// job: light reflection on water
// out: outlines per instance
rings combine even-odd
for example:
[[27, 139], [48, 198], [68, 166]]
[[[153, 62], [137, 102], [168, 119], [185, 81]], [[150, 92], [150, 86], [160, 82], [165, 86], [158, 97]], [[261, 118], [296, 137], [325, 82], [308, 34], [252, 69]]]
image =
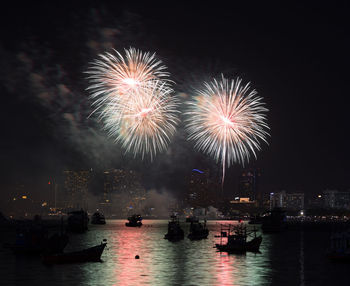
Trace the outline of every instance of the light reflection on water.
[[[173, 243], [162, 238], [167, 231], [167, 220], [144, 220], [141, 228], [125, 227], [125, 220], [107, 220], [107, 225], [90, 225], [88, 233], [71, 235], [66, 251], [71, 251], [98, 244], [106, 237], [108, 244], [102, 256], [103, 263], [87, 263], [67, 265], [57, 265], [50, 267], [42, 265], [40, 260], [36, 258], [15, 257], [12, 253], [2, 249], [0, 253], [0, 275], [6, 283], [1, 285], [21, 284], [32, 280], [37, 286], [50, 280], [50, 285], [116, 285], [327, 285], [321, 283], [313, 284], [315, 278], [320, 276], [318, 269], [326, 268], [330, 271], [329, 267], [322, 258], [322, 252], [308, 256], [305, 246], [304, 236], [297, 232], [288, 232], [276, 235], [263, 235], [263, 239], [259, 254], [249, 253], [245, 255], [229, 255], [217, 252], [214, 244], [220, 242], [214, 236], [220, 233], [220, 223], [228, 223], [228, 221], [217, 222], [209, 220], [208, 225], [210, 232], [208, 239], [199, 241], [191, 241], [186, 238], [182, 241]], [[308, 274], [312, 279], [309, 284], [307, 278], [306, 260], [314, 255], [318, 255], [318, 268]], [[182, 226], [187, 234], [189, 230], [189, 224], [183, 223]], [[139, 255], [141, 259], [135, 259], [135, 255]], [[316, 244], [312, 242], [316, 253]], [[319, 282], [326, 281], [325, 276]], [[343, 270], [337, 268], [338, 274]]]

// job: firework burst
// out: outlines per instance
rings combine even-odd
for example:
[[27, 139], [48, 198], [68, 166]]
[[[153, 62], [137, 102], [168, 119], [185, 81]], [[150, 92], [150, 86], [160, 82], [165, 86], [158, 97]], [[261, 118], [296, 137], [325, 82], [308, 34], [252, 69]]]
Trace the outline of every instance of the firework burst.
[[129, 99], [121, 111], [117, 105], [107, 105], [105, 115], [105, 128], [108, 132], [109, 136], [113, 137], [120, 142], [125, 149], [135, 154], [139, 154], [144, 158], [145, 154], [149, 154], [152, 160], [156, 153], [165, 151], [170, 141], [170, 137], [175, 133], [176, 127], [178, 121], [177, 110], [178, 103], [175, 97], [171, 96], [172, 89], [166, 86], [165, 82], [154, 81], [148, 83], [144, 89], [140, 89], [137, 94]]
[[233, 163], [239, 163], [243, 165], [247, 160], [248, 162], [252, 154], [256, 159], [256, 151], [261, 150], [260, 141], [266, 142], [269, 127], [266, 122], [266, 112], [269, 111], [265, 108], [261, 97], [256, 96], [258, 92], [250, 89], [250, 84], [242, 85], [242, 81], [238, 78], [231, 81], [223, 77], [220, 81], [214, 80], [209, 83], [204, 83], [204, 89], [198, 90], [193, 100], [188, 103], [188, 107], [186, 123], [186, 128], [189, 134], [188, 139], [195, 142], [195, 148], [213, 157], [222, 163], [222, 168], [223, 172], [222, 183], [224, 182], [225, 170], [226, 166], [228, 167]]
[[93, 63], [88, 72], [91, 85], [87, 88], [91, 91], [90, 99], [94, 109], [92, 113], [97, 113], [109, 135], [122, 144], [125, 149], [135, 154], [141, 154], [143, 159], [146, 154], [150, 154], [152, 160], [157, 152], [164, 151], [167, 147], [171, 137], [174, 133], [177, 122], [177, 102], [172, 93], [171, 82], [168, 78], [169, 74], [165, 71], [166, 67], [161, 62], [155, 58], [155, 54], [145, 53], [130, 47], [129, 51], [125, 49], [125, 58], [118, 52], [114, 50], [115, 54], [106, 53]]
[[99, 59], [94, 61], [88, 71], [86, 72], [89, 76], [90, 85], [87, 89], [91, 92], [90, 99], [95, 112], [101, 111], [106, 103], [110, 103], [114, 105], [122, 104], [140, 90], [144, 89], [149, 81], [160, 80], [170, 83], [168, 79], [169, 73], [165, 71], [166, 67], [155, 57], [155, 53], [151, 54], [148, 52], [144, 53], [134, 48], [124, 49], [125, 57], [114, 49], [112, 53], [99, 54]]

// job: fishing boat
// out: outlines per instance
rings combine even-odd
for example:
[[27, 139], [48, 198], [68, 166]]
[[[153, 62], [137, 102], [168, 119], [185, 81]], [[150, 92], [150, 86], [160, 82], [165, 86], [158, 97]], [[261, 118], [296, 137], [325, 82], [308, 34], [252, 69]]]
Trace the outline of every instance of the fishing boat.
[[78, 251], [66, 253], [56, 254], [46, 254], [42, 255], [42, 262], [45, 264], [64, 264], [68, 263], [91, 262], [100, 262], [101, 260], [101, 256], [107, 244], [106, 239], [102, 241], [100, 245], [97, 245], [93, 247]]
[[135, 214], [133, 215], [129, 217], [128, 216], [128, 221], [130, 221], [124, 224], [128, 227], [141, 227], [142, 225], [142, 219], [141, 215], [137, 214]]
[[[234, 253], [244, 253], [248, 251], [253, 252], [259, 252], [259, 248], [262, 241], [262, 236], [256, 236], [257, 229], [255, 228], [248, 232], [246, 225], [241, 224], [237, 225], [233, 225], [229, 224], [230, 225], [221, 225], [220, 236], [220, 243], [215, 245], [217, 249], [221, 252]], [[254, 235], [252, 239], [248, 241], [248, 237], [252, 236]]]
[[164, 239], [168, 239], [170, 241], [178, 241], [184, 239], [184, 232], [180, 226], [179, 220], [176, 215], [172, 215], [171, 218], [171, 219], [168, 223], [168, 231], [166, 235], [165, 233]]
[[96, 212], [92, 215], [91, 220], [91, 224], [106, 224], [105, 218], [103, 214], [99, 212]]
[[348, 230], [333, 232], [331, 235], [331, 239], [330, 237], [331, 243], [330, 248], [327, 252], [327, 256], [331, 261], [335, 262], [350, 263], [350, 229], [346, 229]]
[[190, 233], [188, 234], [188, 238], [191, 240], [198, 240], [205, 239], [208, 237], [209, 231], [207, 227], [206, 226], [206, 219], [203, 224], [197, 221], [198, 222], [192, 221], [190, 227]]

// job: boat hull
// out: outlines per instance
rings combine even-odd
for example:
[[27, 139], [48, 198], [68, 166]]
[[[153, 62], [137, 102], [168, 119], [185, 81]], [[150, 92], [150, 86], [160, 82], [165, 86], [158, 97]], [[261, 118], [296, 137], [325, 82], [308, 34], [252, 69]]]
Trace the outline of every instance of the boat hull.
[[12, 250], [14, 254], [19, 255], [25, 255], [34, 256], [39, 255], [46, 252], [55, 253], [62, 253], [64, 248], [65, 248], [68, 243], [69, 239], [67, 235], [53, 235], [53, 236], [47, 239], [40, 241], [35, 244], [10, 244], [8, 243], [3, 245], [3, 247]]
[[48, 264], [62, 264], [69, 263], [90, 262], [100, 262], [101, 260], [101, 256], [105, 247], [107, 243], [101, 243], [103, 244], [99, 245], [80, 251], [75, 252], [67, 253], [52, 255], [43, 255], [42, 258], [43, 263]]
[[133, 223], [127, 222], [129, 223], [125, 223], [125, 226], [130, 227], [141, 227], [142, 225], [142, 223], [141, 222]]
[[216, 248], [221, 252], [236, 253], [243, 253], [248, 251], [251, 252], [259, 252], [259, 248], [262, 241], [262, 237], [260, 236], [257, 237], [248, 242], [240, 244], [236, 244], [230, 245], [226, 244], [220, 245], [222, 244], [216, 244]]

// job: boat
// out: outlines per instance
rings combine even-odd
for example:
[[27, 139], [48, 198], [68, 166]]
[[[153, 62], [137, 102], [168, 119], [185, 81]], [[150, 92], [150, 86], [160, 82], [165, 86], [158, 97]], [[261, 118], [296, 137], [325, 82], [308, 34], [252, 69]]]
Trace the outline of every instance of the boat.
[[[217, 249], [221, 252], [234, 253], [244, 253], [248, 251], [258, 253], [260, 245], [262, 241], [262, 236], [256, 236], [257, 231], [255, 227], [252, 231], [248, 231], [246, 225], [241, 224], [237, 225], [232, 225], [221, 225], [220, 238], [220, 243], [215, 245]], [[254, 232], [254, 237], [249, 241], [246, 239], [253, 234]]]
[[262, 229], [264, 233], [276, 233], [281, 232], [285, 230], [287, 226], [286, 222], [286, 218], [285, 211], [280, 208], [276, 207], [269, 212], [269, 215], [263, 217], [262, 220]]
[[15, 243], [11, 244], [11, 243], [4, 244], [4, 248], [7, 248], [11, 250], [16, 254], [23, 255], [39, 255], [45, 252], [50, 253], [62, 253], [64, 249], [68, 243], [69, 239], [67, 234], [60, 234], [56, 233], [49, 237], [47, 229], [40, 226], [34, 226], [22, 228], [17, 229], [16, 235], [16, 239]]
[[197, 221], [198, 222], [191, 222], [190, 229], [190, 233], [188, 234], [188, 238], [191, 240], [198, 240], [205, 239], [208, 237], [209, 231], [207, 227], [206, 226], [206, 219], [203, 224]]
[[67, 230], [73, 232], [81, 233], [86, 231], [88, 228], [88, 224], [89, 220], [87, 212], [82, 209], [81, 210], [68, 212], [68, 221]]
[[101, 260], [101, 256], [107, 244], [106, 239], [104, 239], [102, 243], [99, 245], [82, 250], [73, 252], [57, 254], [46, 254], [42, 255], [42, 262], [45, 264], [64, 264], [68, 263], [91, 262], [100, 262]]
[[330, 237], [331, 243], [330, 248], [327, 252], [327, 256], [331, 261], [336, 262], [346, 263], [350, 263], [350, 229], [346, 229], [348, 230], [333, 232], [331, 235], [331, 239]]
[[176, 241], [184, 239], [184, 232], [180, 226], [179, 219], [174, 215], [171, 216], [171, 221], [168, 222], [168, 231], [166, 235], [165, 233], [164, 239], [168, 239], [170, 241]]
[[128, 216], [128, 221], [130, 221], [124, 224], [128, 227], [141, 227], [142, 225], [142, 219], [141, 215], [137, 214], [135, 214], [133, 215], [129, 217]]
[[99, 212], [96, 212], [92, 215], [91, 220], [91, 224], [106, 224], [105, 218], [103, 214]]

